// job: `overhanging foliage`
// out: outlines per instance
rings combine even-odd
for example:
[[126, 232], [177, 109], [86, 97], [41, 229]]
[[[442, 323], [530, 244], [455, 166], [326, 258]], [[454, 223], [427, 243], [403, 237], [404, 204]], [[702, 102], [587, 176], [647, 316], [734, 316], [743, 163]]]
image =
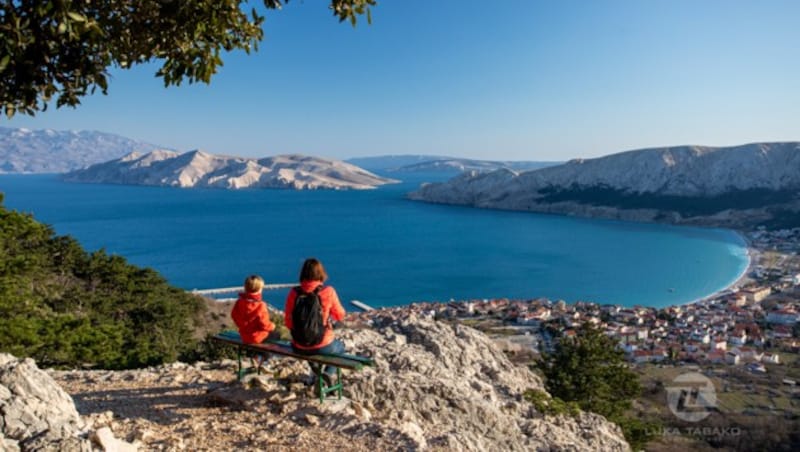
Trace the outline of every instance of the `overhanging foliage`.
[[[99, 88], [105, 95], [108, 87], [108, 71], [110, 67], [127, 68], [153, 60], [164, 61], [156, 75], [164, 79], [165, 86], [178, 85], [183, 81], [208, 83], [222, 64], [222, 51], [243, 50], [248, 53], [256, 48], [263, 36], [262, 25], [265, 17], [243, 0], [46, 0], [42, 1], [6, 1], [0, 3], [0, 104], [8, 117], [20, 113], [32, 115], [47, 108], [47, 103], [56, 96], [56, 107], [79, 105], [80, 98]], [[370, 6], [375, 5], [375, 0], [331, 0], [329, 6], [335, 16], [354, 25], [359, 15], [365, 14], [370, 21]], [[279, 9], [287, 0], [262, 0], [267, 9]]]

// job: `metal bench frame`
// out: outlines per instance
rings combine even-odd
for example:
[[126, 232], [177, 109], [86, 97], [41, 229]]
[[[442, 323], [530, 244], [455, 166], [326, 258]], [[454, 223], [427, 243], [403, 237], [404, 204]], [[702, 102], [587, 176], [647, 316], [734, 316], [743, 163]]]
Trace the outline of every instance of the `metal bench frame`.
[[[335, 391], [341, 401], [343, 390], [343, 383], [341, 369], [361, 370], [365, 366], [374, 366], [374, 361], [370, 358], [347, 354], [324, 354], [306, 355], [297, 353], [288, 341], [269, 341], [259, 344], [244, 344], [237, 331], [224, 331], [212, 337], [216, 341], [235, 346], [237, 350], [237, 380], [241, 380], [245, 375], [255, 372], [260, 375], [261, 367], [255, 362], [254, 355], [260, 355], [273, 354], [291, 357], [309, 362], [316, 376], [316, 386], [321, 404], [325, 400], [325, 396]], [[330, 386], [325, 386], [322, 370], [324, 365], [331, 365], [337, 367], [336, 381]], [[242, 369], [242, 356], [250, 356], [252, 368], [248, 369]]]

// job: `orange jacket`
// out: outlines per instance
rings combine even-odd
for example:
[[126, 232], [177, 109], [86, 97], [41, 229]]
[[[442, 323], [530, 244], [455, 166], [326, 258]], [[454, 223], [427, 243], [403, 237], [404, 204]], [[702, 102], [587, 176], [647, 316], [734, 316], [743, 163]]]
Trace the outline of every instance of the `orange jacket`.
[[[339, 321], [344, 320], [345, 311], [341, 304], [337, 294], [333, 287], [329, 286], [325, 286], [319, 293], [321, 303], [323, 323], [327, 326], [320, 344], [308, 347], [297, 344], [293, 342], [293, 346], [300, 349], [313, 350], [329, 345], [334, 339], [333, 328], [328, 319]], [[292, 316], [295, 300], [297, 295], [295, 290], [291, 290], [287, 297], [285, 309], [284, 319], [286, 327], [291, 330], [293, 325]], [[322, 283], [319, 281], [302, 281], [300, 287], [307, 292], [312, 292]]]
[[270, 321], [266, 303], [262, 301], [261, 293], [247, 293], [241, 292], [232, 310], [231, 316], [238, 328], [241, 338], [244, 343], [260, 343], [266, 339], [270, 332], [275, 329], [275, 325]]

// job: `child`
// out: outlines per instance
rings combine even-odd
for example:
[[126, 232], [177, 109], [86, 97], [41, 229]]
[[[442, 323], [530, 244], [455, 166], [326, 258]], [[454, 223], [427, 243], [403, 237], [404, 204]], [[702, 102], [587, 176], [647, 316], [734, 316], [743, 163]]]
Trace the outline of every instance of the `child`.
[[264, 342], [275, 329], [275, 325], [270, 321], [266, 303], [262, 299], [262, 291], [264, 284], [263, 279], [257, 275], [251, 275], [246, 278], [244, 282], [244, 292], [240, 293], [231, 313], [231, 316], [238, 328], [242, 341], [248, 344]]

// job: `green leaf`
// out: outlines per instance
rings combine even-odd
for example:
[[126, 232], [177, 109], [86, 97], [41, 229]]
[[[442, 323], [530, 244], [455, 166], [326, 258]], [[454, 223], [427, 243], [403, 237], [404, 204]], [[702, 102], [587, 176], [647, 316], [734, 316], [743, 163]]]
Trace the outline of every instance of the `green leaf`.
[[[162, 77], [166, 86], [180, 85], [182, 81], [211, 81], [222, 62], [215, 57], [204, 67], [212, 51], [255, 51], [264, 34], [262, 27], [266, 16], [240, 0], [165, 1], [161, 0], [137, 0], [133, 9], [130, 2], [112, 1], [61, 1], [45, 0], [40, 2], [25, 1], [7, 2], [0, 9], [0, 44], [3, 73], [23, 62], [14, 55], [25, 55], [24, 66], [31, 69], [18, 71], [15, 78], [0, 79], [0, 114], [30, 114], [46, 110], [52, 98], [56, 107], [67, 105], [74, 106], [96, 86], [106, 91], [106, 86], [98, 82], [98, 75], [117, 65], [128, 68], [147, 62], [160, 62], [164, 66], [155, 75]], [[376, 0], [325, 0], [339, 22], [348, 21], [355, 26], [359, 15], [365, 14], [371, 22], [370, 5], [374, 5]], [[287, 0], [262, 0], [268, 10], [279, 9]], [[204, 52], [186, 52], [190, 49], [208, 49]], [[6, 55], [13, 58], [5, 61]]]
[[6, 55], [1, 59], [0, 60], [0, 72], [2, 72], [7, 66], [10, 61], [10, 55]]

